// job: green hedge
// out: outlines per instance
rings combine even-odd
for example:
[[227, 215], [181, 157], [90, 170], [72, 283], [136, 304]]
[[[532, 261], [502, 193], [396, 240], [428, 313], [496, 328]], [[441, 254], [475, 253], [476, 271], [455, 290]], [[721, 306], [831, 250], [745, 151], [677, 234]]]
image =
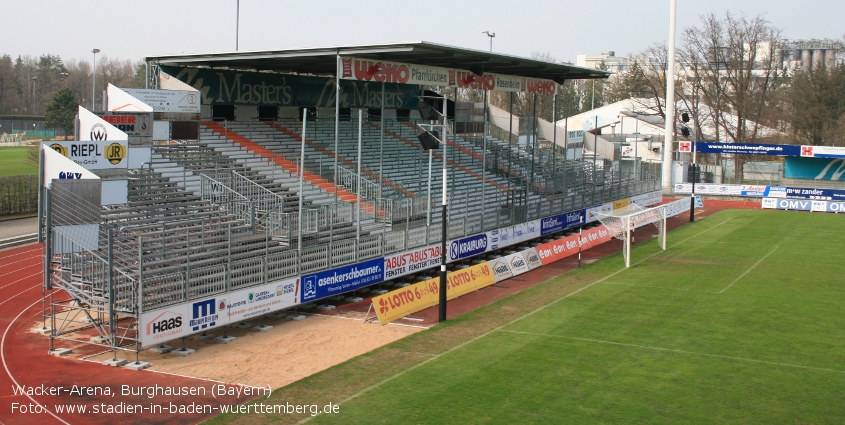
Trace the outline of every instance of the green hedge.
[[0, 177], [0, 216], [5, 215], [21, 214], [35, 212], [37, 211], [38, 197], [38, 177], [35, 175], [17, 175], [15, 176], [6, 176]]

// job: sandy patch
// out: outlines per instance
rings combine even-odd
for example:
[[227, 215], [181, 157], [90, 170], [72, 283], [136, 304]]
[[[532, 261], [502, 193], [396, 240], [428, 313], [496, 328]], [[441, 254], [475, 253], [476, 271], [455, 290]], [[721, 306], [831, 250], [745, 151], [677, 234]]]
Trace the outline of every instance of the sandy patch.
[[[267, 331], [228, 329], [227, 334], [238, 338], [226, 345], [214, 340], [199, 340], [189, 337], [185, 341], [186, 346], [198, 350], [194, 354], [183, 357], [171, 353], [159, 354], [148, 350], [140, 353], [140, 360], [152, 363], [152, 370], [253, 386], [279, 388], [409, 335], [424, 330], [416, 327], [365, 323], [359, 319], [312, 315], [301, 321], [277, 320], [268, 320], [264, 323], [275, 327]], [[99, 361], [111, 358], [111, 353], [90, 358]], [[123, 352], [118, 356], [134, 361], [134, 354]], [[176, 348], [181, 347], [181, 340], [169, 342]], [[214, 333], [219, 337], [223, 332], [217, 328]]]

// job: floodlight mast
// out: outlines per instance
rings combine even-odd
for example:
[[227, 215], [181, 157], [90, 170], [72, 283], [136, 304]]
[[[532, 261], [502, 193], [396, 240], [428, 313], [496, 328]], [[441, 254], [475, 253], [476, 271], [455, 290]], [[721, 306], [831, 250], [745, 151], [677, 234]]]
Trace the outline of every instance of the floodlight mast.
[[[447, 145], [446, 141], [447, 123], [447, 102], [445, 97], [441, 97], [419, 96], [420, 99], [431, 98], [442, 99], [443, 103], [443, 112], [439, 111], [432, 107], [430, 110], [436, 112], [442, 118], [442, 131], [440, 137], [432, 136], [443, 146], [442, 171], [442, 198], [441, 205], [442, 209], [441, 236], [441, 258], [440, 273], [439, 296], [439, 322], [445, 322], [447, 311], [446, 307], [447, 297], [447, 267], [446, 269], [447, 257], [446, 245], [447, 237], [447, 208], [448, 204], [447, 191]], [[425, 131], [425, 127], [433, 128], [436, 124], [420, 125]]]

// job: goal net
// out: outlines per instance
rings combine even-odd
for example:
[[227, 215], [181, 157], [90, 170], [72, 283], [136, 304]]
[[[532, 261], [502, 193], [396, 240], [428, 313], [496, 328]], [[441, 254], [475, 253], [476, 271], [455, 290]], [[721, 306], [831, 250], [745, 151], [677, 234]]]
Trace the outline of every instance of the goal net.
[[663, 205], [651, 208], [644, 208], [634, 203], [630, 203], [627, 209], [616, 210], [614, 214], [604, 214], [597, 211], [596, 216], [612, 236], [623, 241], [623, 254], [626, 266], [630, 268], [631, 233], [633, 230], [650, 224], [654, 225], [658, 230], [658, 236], [662, 249], [666, 250], [666, 240], [665, 227], [667, 215], [666, 205]]

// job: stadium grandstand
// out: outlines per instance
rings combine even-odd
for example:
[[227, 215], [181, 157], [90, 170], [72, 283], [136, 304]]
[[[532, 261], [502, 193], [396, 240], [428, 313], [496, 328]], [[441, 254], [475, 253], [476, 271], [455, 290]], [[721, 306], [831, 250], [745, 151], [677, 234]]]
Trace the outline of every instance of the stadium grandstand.
[[[54, 180], [41, 202], [47, 241], [45, 295], [51, 331], [51, 351], [59, 341], [85, 342], [116, 350], [137, 351], [263, 315], [336, 300], [340, 295], [406, 283], [414, 273], [441, 265], [435, 256], [403, 270], [386, 270], [385, 256], [438, 248], [449, 241], [448, 262], [460, 262], [492, 250], [584, 225], [588, 208], [661, 190], [660, 173], [633, 161], [633, 166], [568, 147], [564, 134], [540, 139], [535, 118], [526, 137], [513, 129], [495, 127], [484, 111], [480, 126], [465, 125], [455, 113], [458, 90], [501, 90], [527, 96], [555, 98], [558, 85], [565, 80], [607, 78], [605, 71], [423, 42], [147, 57], [148, 92], [196, 93], [200, 112], [183, 112], [152, 104], [153, 135], [128, 135], [129, 156], [142, 152], [122, 171], [96, 172], [102, 180], [102, 196], [88, 197], [79, 180]], [[108, 203], [107, 182], [125, 181], [125, 197]], [[575, 213], [581, 218], [562, 223], [556, 218]], [[433, 141], [437, 146], [427, 150], [420, 144]]]

